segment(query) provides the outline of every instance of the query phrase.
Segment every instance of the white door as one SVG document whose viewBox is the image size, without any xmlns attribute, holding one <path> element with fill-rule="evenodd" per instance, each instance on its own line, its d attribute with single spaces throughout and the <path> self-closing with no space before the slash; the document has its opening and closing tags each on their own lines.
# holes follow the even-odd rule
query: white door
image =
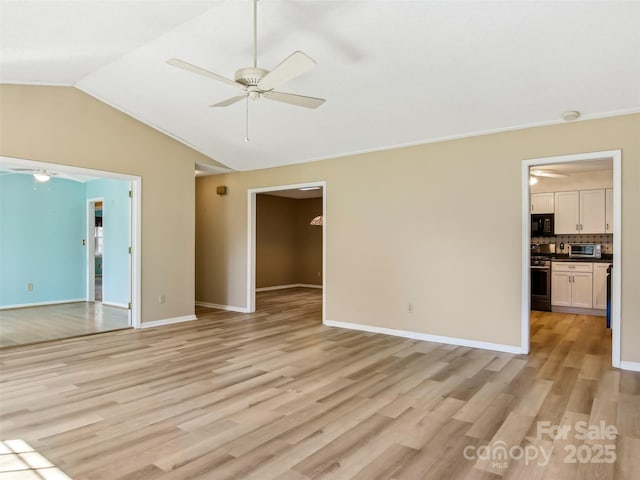
<svg viewBox="0 0 640 480">
<path fill-rule="evenodd" d="M 579 233 L 578 225 L 580 220 L 579 215 L 579 191 L 571 191 L 567 192 L 555 192 L 555 234 L 575 234 Z"/>
<path fill-rule="evenodd" d="M 571 303 L 573 307 L 584 308 L 592 308 L 593 301 L 592 286 L 592 273 L 583 273 L 577 272 L 571 274 L 572 278 L 572 301 Z"/>
<path fill-rule="evenodd" d="M 580 191 L 580 225 L 582 234 L 594 234 L 605 233 L 605 189 L 591 190 Z"/>
<path fill-rule="evenodd" d="M 613 189 L 606 189 L 605 208 L 606 206 L 605 219 L 605 232 L 609 234 L 613 234 Z"/>
<path fill-rule="evenodd" d="M 551 304 L 555 306 L 571 306 L 571 301 L 572 299 L 570 277 L 572 275 L 568 272 L 552 272 L 551 287 Z"/>
</svg>

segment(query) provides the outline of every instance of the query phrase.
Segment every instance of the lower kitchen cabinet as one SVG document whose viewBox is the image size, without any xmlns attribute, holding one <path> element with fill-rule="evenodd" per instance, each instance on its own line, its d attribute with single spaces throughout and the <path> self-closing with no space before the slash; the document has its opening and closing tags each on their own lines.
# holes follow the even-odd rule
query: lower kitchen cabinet
<svg viewBox="0 0 640 480">
<path fill-rule="evenodd" d="M 593 308 L 593 263 L 565 262 L 552 262 L 551 295 L 551 306 L 560 306 L 582 308 Z"/>
<path fill-rule="evenodd" d="M 607 300 L 606 296 L 606 292 L 607 284 L 606 286 L 607 269 L 612 264 L 606 263 L 593 263 L 593 309 L 606 309 Z"/>
</svg>

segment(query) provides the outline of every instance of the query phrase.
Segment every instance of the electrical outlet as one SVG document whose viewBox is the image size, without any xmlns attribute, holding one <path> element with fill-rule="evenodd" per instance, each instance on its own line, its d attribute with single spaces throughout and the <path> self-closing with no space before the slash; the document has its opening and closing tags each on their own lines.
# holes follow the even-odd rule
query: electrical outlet
<svg viewBox="0 0 640 480">
<path fill-rule="evenodd" d="M 166 302 L 166 296 L 167 295 L 163 294 L 158 297 L 159 304 L 165 304 Z"/>
<path fill-rule="evenodd" d="M 33 283 L 27 283 L 26 287 L 26 291 L 33 291 Z"/>
<path fill-rule="evenodd" d="M 412 312 L 413 314 L 413 305 L 412 303 L 408 303 L 407 310 L 407 312 L 411 314 Z"/>
</svg>

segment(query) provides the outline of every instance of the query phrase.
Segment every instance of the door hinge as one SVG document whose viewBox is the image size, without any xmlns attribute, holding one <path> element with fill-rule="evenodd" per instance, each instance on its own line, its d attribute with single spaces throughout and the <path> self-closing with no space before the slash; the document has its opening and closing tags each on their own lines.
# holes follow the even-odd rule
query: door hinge
<svg viewBox="0 0 640 480">
<path fill-rule="evenodd" d="M 128 248 L 128 253 L 131 254 L 132 254 L 132 248 L 130 245 Z"/>
<path fill-rule="evenodd" d="M 129 311 L 130 310 L 132 309 L 132 304 L 129 302 L 127 307 Z"/>
<path fill-rule="evenodd" d="M 128 193 L 129 198 L 132 198 L 132 190 L 129 190 Z"/>
</svg>

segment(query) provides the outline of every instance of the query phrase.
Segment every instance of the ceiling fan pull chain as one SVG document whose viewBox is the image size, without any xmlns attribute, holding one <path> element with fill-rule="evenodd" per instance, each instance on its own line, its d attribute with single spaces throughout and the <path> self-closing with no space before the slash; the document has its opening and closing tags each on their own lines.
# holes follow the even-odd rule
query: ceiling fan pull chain
<svg viewBox="0 0 640 480">
<path fill-rule="evenodd" d="M 247 95 L 246 100 L 246 131 L 245 142 L 249 144 L 250 139 L 249 138 L 249 95 Z"/>
</svg>

